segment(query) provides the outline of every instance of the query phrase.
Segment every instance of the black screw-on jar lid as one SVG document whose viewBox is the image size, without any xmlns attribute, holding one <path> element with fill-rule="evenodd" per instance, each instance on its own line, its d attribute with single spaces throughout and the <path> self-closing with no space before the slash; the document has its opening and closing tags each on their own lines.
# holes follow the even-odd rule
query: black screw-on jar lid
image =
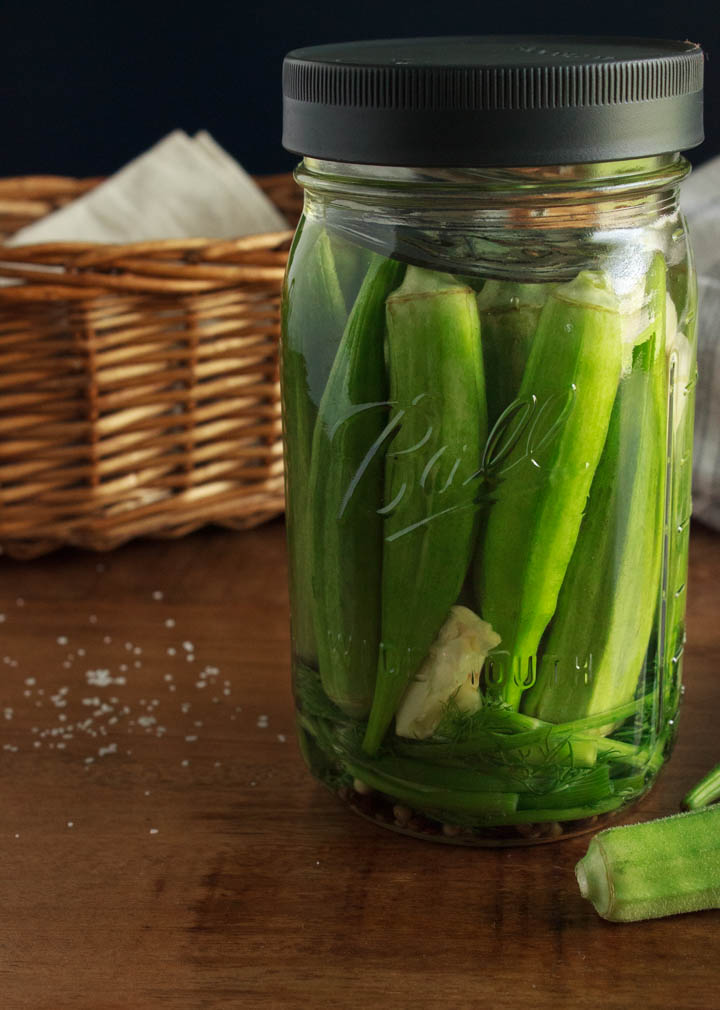
<svg viewBox="0 0 720 1010">
<path fill-rule="evenodd" d="M 411 166 L 508 166 L 574 163 L 632 158 L 686 149 L 702 143 L 703 52 L 695 43 L 649 39 L 558 36 L 489 36 L 380 40 L 317 46 L 289 52 L 283 67 L 284 117 L 283 144 L 289 150 L 317 158 L 364 164 Z"/>
</svg>

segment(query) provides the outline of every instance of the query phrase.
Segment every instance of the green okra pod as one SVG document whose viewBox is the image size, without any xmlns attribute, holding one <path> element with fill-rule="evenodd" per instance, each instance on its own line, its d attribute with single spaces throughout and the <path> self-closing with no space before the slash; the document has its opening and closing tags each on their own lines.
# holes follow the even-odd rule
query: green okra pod
<svg viewBox="0 0 720 1010">
<path fill-rule="evenodd" d="M 293 606 L 292 636 L 295 654 L 312 665 L 316 659 L 310 567 L 306 561 L 310 555 L 312 514 L 308 491 L 312 440 L 319 401 L 330 371 L 333 356 L 342 335 L 347 314 L 327 233 L 321 229 L 313 236 L 308 222 L 303 220 L 293 243 L 283 293 L 283 315 L 281 355 L 285 454 L 287 531 L 290 563 L 289 577 Z"/>
<path fill-rule="evenodd" d="M 326 694 L 346 713 L 357 718 L 367 714 L 372 700 L 380 635 L 380 591 L 382 556 L 383 444 L 388 432 L 387 383 L 384 354 L 385 299 L 402 278 L 402 264 L 374 257 L 351 312 L 321 401 L 314 433 L 309 487 L 312 516 L 312 584 L 319 671 Z"/>
<path fill-rule="evenodd" d="M 699 809 L 717 801 L 720 797 L 720 765 L 716 765 L 684 796 L 683 805 L 687 810 Z"/>
<path fill-rule="evenodd" d="M 720 806 L 703 809 L 647 822 L 617 827 L 602 831 L 592 839 L 586 855 L 576 865 L 576 875 L 582 896 L 591 901 L 599 915 L 612 921 L 628 922 L 711 908 L 720 908 Z"/>
<path fill-rule="evenodd" d="M 645 329 L 634 345 L 632 370 L 620 383 L 603 452 L 592 482 L 587 507 L 557 603 L 534 685 L 523 695 L 523 712 L 550 722 L 569 722 L 623 705 L 633 699 L 648 648 L 654 618 L 659 602 L 659 585 L 664 517 L 666 444 L 665 263 L 658 253 L 653 259 L 646 281 Z"/>
<path fill-rule="evenodd" d="M 487 386 L 488 420 L 491 427 L 517 396 L 542 307 L 556 285 L 547 283 L 532 284 L 506 281 L 488 280 L 478 296 L 478 308 L 480 314 L 485 373 L 489 378 Z"/>
<path fill-rule="evenodd" d="M 411 678 L 421 664 L 460 592 L 475 545 L 478 512 L 475 489 L 467 483 L 477 471 L 488 428 L 478 314 L 474 291 L 448 276 L 409 266 L 403 285 L 387 300 L 387 352 L 393 420 L 399 426 L 386 455 L 383 537 L 381 642 L 375 693 L 363 747 L 370 755 L 377 751 Z"/>
<path fill-rule="evenodd" d="M 558 596 L 575 544 L 590 487 L 604 444 L 621 371 L 622 356 L 620 315 L 617 300 L 604 273 L 583 271 L 574 280 L 555 289 L 542 310 L 518 396 L 519 407 L 526 412 L 519 421 L 509 449 L 492 475 L 496 485 L 475 567 L 475 585 L 479 611 L 503 640 L 496 654 L 501 675 L 492 687 L 512 708 L 517 708 L 525 683 L 532 682 L 536 654 L 542 636 L 554 612 Z"/>
</svg>

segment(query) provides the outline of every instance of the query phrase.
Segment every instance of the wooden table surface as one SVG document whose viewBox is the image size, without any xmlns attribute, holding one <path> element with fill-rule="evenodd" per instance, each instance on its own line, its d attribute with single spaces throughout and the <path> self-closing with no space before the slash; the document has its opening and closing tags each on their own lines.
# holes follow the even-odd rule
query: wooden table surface
<svg viewBox="0 0 720 1010">
<path fill-rule="evenodd" d="M 529 849 L 468 850 L 402 838 L 355 817 L 309 778 L 295 744 L 290 694 L 284 528 L 277 522 L 246 534 L 209 529 L 178 542 L 136 542 L 108 555 L 64 551 L 29 563 L 0 559 L 0 758 L 1 790 L 0 1006 L 5 1010 L 144 1010 L 148 1008 L 471 1008 L 703 1008 L 720 1007 L 720 912 L 705 912 L 644 924 L 608 925 L 579 896 L 572 868 L 587 846 L 587 837 Z M 693 534 L 685 702 L 676 754 L 637 819 L 676 811 L 684 791 L 720 756 L 720 538 L 697 526 Z"/>
</svg>

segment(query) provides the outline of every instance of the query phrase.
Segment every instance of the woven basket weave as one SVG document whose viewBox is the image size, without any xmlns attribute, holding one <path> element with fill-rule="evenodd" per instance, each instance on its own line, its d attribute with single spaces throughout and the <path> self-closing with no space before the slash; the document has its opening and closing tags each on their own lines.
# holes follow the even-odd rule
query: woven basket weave
<svg viewBox="0 0 720 1010">
<path fill-rule="evenodd" d="M 0 259 L 0 279 L 0 550 L 16 558 L 32 557 L 66 544 L 105 551 L 138 535 L 180 536 L 208 522 L 247 529 L 283 511 L 283 473 L 278 366 L 281 284 L 291 238 L 289 231 L 227 241 L 196 239 L 147 242 L 121 246 L 71 242 L 1 248 Z M 0 238 L 92 188 L 94 181 L 31 177 L 0 180 Z M 301 210 L 301 196 L 290 175 L 259 178 L 260 185 L 294 226 Z"/>
</svg>

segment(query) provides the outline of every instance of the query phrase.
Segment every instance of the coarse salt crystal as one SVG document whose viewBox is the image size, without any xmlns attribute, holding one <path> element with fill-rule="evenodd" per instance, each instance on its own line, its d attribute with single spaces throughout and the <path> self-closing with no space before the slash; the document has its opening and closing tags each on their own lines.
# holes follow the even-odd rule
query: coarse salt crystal
<svg viewBox="0 0 720 1010">
<path fill-rule="evenodd" d="M 183 649 L 188 652 L 192 652 L 194 651 L 194 647 L 193 643 L 189 641 L 186 641 L 182 643 L 182 645 Z"/>
<path fill-rule="evenodd" d="M 167 618 L 164 623 L 167 628 L 171 629 L 175 627 L 175 620 L 171 618 Z"/>
<path fill-rule="evenodd" d="M 67 636 L 63 635 L 59 636 L 58 636 L 56 640 L 58 645 L 60 645 L 64 646 L 68 644 L 68 640 Z"/>
<path fill-rule="evenodd" d="M 159 601 L 163 599 L 164 595 L 162 591 L 160 590 L 155 590 L 152 594 L 152 598 L 155 600 Z"/>
</svg>

